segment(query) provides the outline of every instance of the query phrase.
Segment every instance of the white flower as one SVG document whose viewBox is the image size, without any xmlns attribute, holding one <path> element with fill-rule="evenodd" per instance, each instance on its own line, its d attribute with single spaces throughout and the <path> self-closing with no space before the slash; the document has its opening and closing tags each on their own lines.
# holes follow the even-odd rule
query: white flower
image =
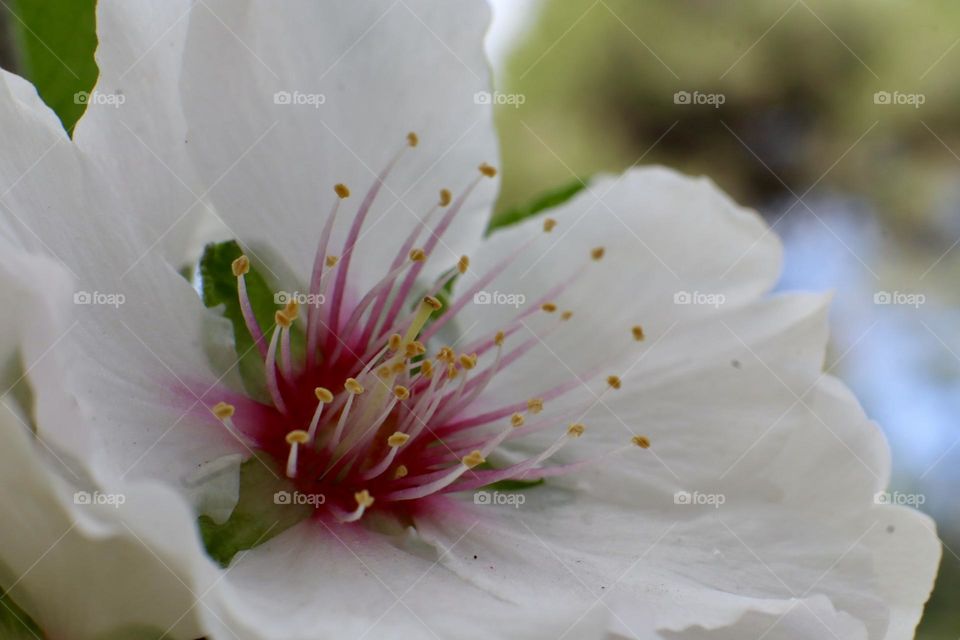
<svg viewBox="0 0 960 640">
<path fill-rule="evenodd" d="M 940 552 L 931 521 L 918 513 L 872 502 L 888 482 L 889 456 L 883 437 L 844 387 L 822 370 L 826 339 L 825 298 L 811 295 L 766 296 L 780 270 L 780 244 L 756 215 L 735 205 L 710 183 L 651 168 L 598 179 L 565 206 L 480 240 L 494 199 L 496 147 L 489 104 L 474 97 L 488 88 L 481 41 L 487 18 L 483 2 L 258 3 L 233 1 L 147 6 L 100 2 L 99 93 L 126 96 L 121 106 L 92 101 L 71 142 L 24 82 L 4 74 L 0 126 L 8 138 L 0 155 L 5 233 L 62 261 L 77 279 L 76 325 L 58 345 L 58 371 L 34 376 L 40 437 L 91 466 L 97 483 L 160 482 L 181 492 L 185 504 L 153 507 L 153 516 L 181 523 L 187 498 L 199 512 L 222 514 L 236 484 L 191 491 L 210 471 L 258 449 L 312 510 L 311 517 L 273 537 L 269 521 L 254 547 L 219 573 L 181 526 L 168 538 L 146 540 L 193 595 L 207 634 L 217 638 L 485 638 L 628 637 L 909 638 L 929 592 Z M 232 264 L 240 308 L 246 310 L 257 273 L 284 296 L 274 318 L 245 315 L 263 365 L 238 372 L 230 327 L 176 272 L 205 210 L 221 221 L 220 239 L 236 238 L 246 253 Z M 473 493 L 493 481 L 543 478 L 548 482 L 521 492 Z M 152 514 L 130 510 L 135 531 Z"/>
</svg>

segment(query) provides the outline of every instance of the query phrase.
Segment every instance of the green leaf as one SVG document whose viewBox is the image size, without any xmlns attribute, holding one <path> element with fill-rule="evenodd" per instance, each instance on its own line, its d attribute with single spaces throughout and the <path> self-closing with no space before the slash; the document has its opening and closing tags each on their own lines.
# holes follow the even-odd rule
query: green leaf
<svg viewBox="0 0 960 640">
<path fill-rule="evenodd" d="M 8 597 L 6 593 L 0 591 L 0 636 L 5 640 L 34 640 L 45 638 L 38 625 L 32 620 L 30 616 Z"/>
<path fill-rule="evenodd" d="M 527 480 L 507 479 L 499 481 L 484 486 L 477 490 L 502 491 L 521 491 L 535 487 L 545 483 L 545 479 L 541 478 L 534 480 Z M 486 461 L 476 468 L 486 470 L 495 470 L 499 468 L 487 461 Z"/>
<path fill-rule="evenodd" d="M 94 0 L 16 0 L 11 7 L 11 25 L 15 29 L 21 68 L 17 70 L 35 85 L 41 98 L 57 114 L 66 130 L 72 132 L 74 126 L 85 110 L 87 101 L 76 97 L 80 92 L 89 92 L 94 88 L 98 74 L 94 54 L 97 44 Z"/>
<path fill-rule="evenodd" d="M 222 524 L 217 524 L 208 516 L 199 516 L 198 521 L 201 534 L 207 553 L 224 567 L 228 566 L 233 557 L 238 553 L 256 547 L 311 516 L 314 506 L 293 504 L 277 496 L 285 492 L 290 497 L 296 489 L 267 455 L 258 453 L 240 466 L 240 486 L 238 503 L 228 519 Z"/>
<path fill-rule="evenodd" d="M 204 304 L 209 308 L 224 304 L 224 316 L 232 322 L 236 352 L 240 359 L 239 371 L 247 393 L 256 398 L 263 399 L 267 397 L 264 386 L 264 365 L 259 352 L 245 323 L 239 303 L 237 281 L 232 271 L 232 262 L 244 253 L 236 241 L 207 244 L 200 261 L 201 292 Z M 252 265 L 245 277 L 247 292 L 257 321 L 265 333 L 274 325 L 274 314 L 281 306 L 275 303 L 274 294 L 261 274 Z"/>
<path fill-rule="evenodd" d="M 482 490 L 497 491 L 520 491 L 530 489 L 545 483 L 545 479 L 541 478 L 534 480 L 522 480 L 508 479 L 496 482 L 481 488 Z"/>
<path fill-rule="evenodd" d="M 585 181 L 578 179 L 566 185 L 542 194 L 527 205 L 519 207 L 501 214 L 492 219 L 488 229 L 488 233 L 498 228 L 515 224 L 544 210 L 556 207 L 566 202 L 586 187 Z"/>
</svg>

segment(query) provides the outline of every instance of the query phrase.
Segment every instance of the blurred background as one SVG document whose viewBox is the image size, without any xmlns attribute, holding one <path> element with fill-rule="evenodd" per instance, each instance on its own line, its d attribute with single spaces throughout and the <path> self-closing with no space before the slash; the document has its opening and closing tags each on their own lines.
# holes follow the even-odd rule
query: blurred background
<svg viewBox="0 0 960 640">
<path fill-rule="evenodd" d="M 517 216 L 542 198 L 563 197 L 597 172 L 619 172 L 635 164 L 662 163 L 692 174 L 707 174 L 738 201 L 758 209 L 784 241 L 786 257 L 781 289 L 835 290 L 828 369 L 846 381 L 887 433 L 893 450 L 892 499 L 915 504 L 936 519 L 944 548 L 940 577 L 917 637 L 927 640 L 960 638 L 960 504 L 954 491 L 960 486 L 960 80 L 960 2 L 946 0 L 495 0 L 495 25 L 488 42 L 497 78 L 497 115 L 503 149 L 504 187 L 497 214 L 503 221 Z"/>
<path fill-rule="evenodd" d="M 707 174 L 740 202 L 757 208 L 783 240 L 787 254 L 781 289 L 835 290 L 828 370 L 844 379 L 887 433 L 893 449 L 894 477 L 890 492 L 935 517 L 945 549 L 939 579 L 918 636 L 924 640 L 958 639 L 960 632 L 960 504 L 953 492 L 960 484 L 960 124 L 960 2 L 949 0 L 492 0 L 496 19 L 488 43 L 498 85 L 493 95 L 503 148 L 503 190 L 495 222 L 504 223 L 551 201 L 562 200 L 598 172 L 619 172 L 635 164 L 662 163 L 692 174 Z M 91 88 L 96 78 L 93 0 L 0 0 L 0 65 L 30 78 L 70 130 L 83 111 L 73 93 Z"/>
</svg>

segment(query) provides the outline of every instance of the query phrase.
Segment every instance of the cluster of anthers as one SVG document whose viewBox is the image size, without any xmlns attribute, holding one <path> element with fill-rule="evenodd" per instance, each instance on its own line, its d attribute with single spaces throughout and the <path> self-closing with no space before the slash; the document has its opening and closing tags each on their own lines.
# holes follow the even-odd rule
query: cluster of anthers
<svg viewBox="0 0 960 640">
<path fill-rule="evenodd" d="M 363 198 L 339 256 L 327 252 L 340 203 L 351 195 L 345 184 L 335 185 L 336 200 L 320 236 L 310 281 L 311 299 L 326 301 L 324 305 L 309 305 L 304 324 L 304 356 L 295 358 L 290 335 L 302 317 L 295 300 L 276 312 L 269 340 L 255 317 L 245 281 L 251 265 L 245 254 L 232 264 L 244 321 L 265 362 L 265 383 L 273 406 L 246 400 L 232 404 L 222 401 L 210 410 L 235 437 L 275 458 L 300 492 L 324 497 L 311 503 L 343 523 L 357 521 L 374 505 L 393 512 L 414 501 L 451 492 L 470 490 L 506 479 L 536 479 L 563 474 L 607 457 L 551 466 L 541 466 L 567 443 L 582 436 L 586 427 L 578 422 L 567 425 L 554 443 L 539 454 L 497 470 L 483 463 L 505 440 L 556 426 L 556 419 L 537 418 L 546 403 L 583 383 L 575 378 L 533 397 L 470 415 L 469 411 L 496 375 L 534 348 L 542 337 L 531 337 L 507 349 L 505 345 L 534 313 L 556 314 L 561 324 L 573 316 L 551 301 L 568 283 L 554 288 L 542 299 L 519 311 L 500 331 L 469 344 L 459 353 L 447 345 L 431 351 L 432 338 L 522 253 L 516 252 L 480 276 L 444 309 L 438 297 L 454 278 L 468 273 L 469 259 L 465 256 L 439 278 L 426 295 L 413 298 L 414 284 L 439 240 L 480 181 L 497 175 L 494 167 L 482 163 L 479 174 L 455 200 L 446 188 L 421 225 L 440 214 L 423 246 L 415 248 L 419 227 L 405 239 L 387 273 L 349 309 L 344 307 L 351 258 L 364 221 L 383 183 L 406 149 L 417 146 L 417 136 L 412 133 Z M 649 439 L 637 435 L 627 447 L 649 448 Z M 620 378 L 609 375 L 605 391 L 621 388 Z M 631 333 L 636 341 L 644 340 L 642 327 L 634 326 Z M 605 250 L 595 247 L 589 258 L 600 261 Z M 557 224 L 548 217 L 542 227 L 548 234 Z"/>
</svg>

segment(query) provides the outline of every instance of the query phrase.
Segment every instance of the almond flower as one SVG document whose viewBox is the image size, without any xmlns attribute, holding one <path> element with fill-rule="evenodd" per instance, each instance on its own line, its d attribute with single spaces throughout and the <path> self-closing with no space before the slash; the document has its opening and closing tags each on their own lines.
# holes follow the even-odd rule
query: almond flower
<svg viewBox="0 0 960 640">
<path fill-rule="evenodd" d="M 484 2 L 231 2 L 99 3 L 100 78 L 71 140 L 25 81 L 4 73 L 0 104 L 2 202 L 0 230 L 10 243 L 74 283 L 69 302 L 60 286 L 36 294 L 64 328 L 62 334 L 21 320 L 23 339 L 50 341 L 26 373 L 35 397 L 36 443 L 6 424 L 28 486 L 83 486 L 56 466 L 81 470 L 96 495 L 124 495 L 123 510 L 48 500 L 49 509 L 2 525 L 5 539 L 21 540 L 17 557 L 35 560 L 58 523 L 77 522 L 81 544 L 57 556 L 58 572 L 33 572 L 20 559 L 12 595 L 56 637 L 94 638 L 131 602 L 145 602 L 141 626 L 172 637 L 253 638 L 910 638 L 931 587 L 940 548 L 928 517 L 874 500 L 888 485 L 890 452 L 847 388 L 822 370 L 826 341 L 826 297 L 806 294 L 768 295 L 780 270 L 780 243 L 755 213 L 736 205 L 710 182 L 651 167 L 597 178 L 569 202 L 484 237 L 497 185 L 497 152 L 482 41 L 488 18 Z M 131 556 L 129 574 L 96 541 L 89 510 Z M 180 273 L 198 240 L 209 240 L 192 283 Z M 92 565 L 101 598 L 94 607 L 81 596 Z M 29 503 L 9 493 L 6 511 L 31 513 Z M 27 528 L 44 534 L 22 543 Z"/>
</svg>

